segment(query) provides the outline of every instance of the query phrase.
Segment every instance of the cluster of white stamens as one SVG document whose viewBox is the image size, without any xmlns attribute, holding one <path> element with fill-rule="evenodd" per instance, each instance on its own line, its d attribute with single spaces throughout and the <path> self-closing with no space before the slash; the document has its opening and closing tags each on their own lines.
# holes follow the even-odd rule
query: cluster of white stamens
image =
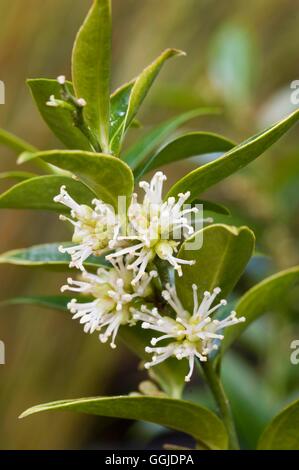
<svg viewBox="0 0 299 470">
<path fill-rule="evenodd" d="M 178 198 L 170 197 L 164 202 L 162 197 L 163 187 L 166 176 L 158 171 L 149 183 L 141 182 L 140 187 L 146 192 L 141 204 L 137 200 L 137 194 L 133 195 L 127 214 L 128 226 L 125 233 L 112 207 L 97 199 L 92 200 L 93 207 L 76 203 L 63 186 L 54 201 L 62 204 L 70 210 L 70 216 L 61 215 L 60 219 L 69 221 L 74 227 L 73 246 L 60 246 L 60 251 L 71 256 L 70 266 L 82 271 L 79 279 L 68 278 L 68 284 L 62 287 L 62 291 L 67 290 L 90 297 L 84 301 L 72 299 L 67 306 L 75 319 L 79 319 L 86 333 L 100 331 L 99 340 L 104 343 L 111 337 L 111 347 L 115 348 L 116 335 L 121 325 L 134 325 L 137 321 L 142 321 L 142 327 L 160 333 L 159 337 L 153 337 L 145 352 L 153 354 L 151 362 L 145 363 L 145 368 L 149 368 L 173 356 L 180 360 L 186 358 L 189 362 L 189 372 L 185 379 L 189 381 L 193 372 L 195 360 L 206 361 L 211 351 L 218 348 L 219 341 L 223 339 L 222 330 L 245 319 L 236 317 L 236 313 L 232 312 L 222 321 L 211 317 L 226 301 L 222 300 L 215 306 L 214 301 L 220 292 L 218 287 L 211 293 L 205 292 L 199 305 L 197 287 L 193 284 L 193 310 L 192 314 L 185 310 L 174 288 L 167 284 L 167 289 L 162 292 L 162 296 L 172 308 L 175 317 L 165 315 L 156 308 L 151 309 L 141 303 L 151 303 L 153 291 L 152 281 L 157 275 L 156 271 L 148 272 L 150 263 L 155 261 L 156 257 L 166 261 L 182 276 L 182 264 L 193 264 L 193 261 L 180 259 L 175 256 L 181 242 L 194 233 L 192 215 L 198 212 L 196 207 L 184 208 L 191 193 L 179 194 Z M 87 273 L 84 264 L 90 255 L 100 255 L 108 251 L 113 251 L 105 256 L 112 266 L 99 268 L 96 274 Z M 156 344 L 164 341 L 168 342 L 161 346 Z M 64 83 L 61 76 L 58 83 Z"/>
<path fill-rule="evenodd" d="M 150 285 L 151 281 L 158 274 L 154 271 L 145 274 L 140 282 L 133 288 L 131 283 L 132 277 L 131 272 L 127 270 L 126 264 L 122 258 L 114 263 L 113 268 L 99 268 L 96 274 L 92 274 L 85 271 L 82 275 L 80 280 L 68 279 L 68 284 L 61 288 L 62 292 L 67 290 L 90 296 L 92 299 L 87 302 L 80 302 L 76 299 L 72 299 L 67 306 L 73 315 L 73 319 L 80 319 L 80 323 L 84 325 L 84 332 L 91 333 L 105 329 L 99 336 L 100 341 L 104 343 L 111 337 L 111 347 L 116 348 L 115 339 L 120 326 L 127 324 L 132 324 L 133 320 L 132 315 L 129 308 L 134 300 L 138 298 L 144 299 L 152 294 Z"/>
<path fill-rule="evenodd" d="M 68 247 L 61 246 L 59 249 L 62 253 L 68 253 L 71 257 L 70 267 L 75 267 L 83 271 L 84 269 L 84 263 L 91 254 L 99 255 L 108 250 L 112 243 L 116 242 L 120 229 L 120 225 L 112 208 L 106 204 L 99 200 L 95 199 L 92 202 L 94 209 L 86 205 L 81 205 L 74 201 L 63 186 L 60 191 L 60 194 L 54 198 L 54 201 L 62 204 L 68 207 L 71 211 L 71 218 L 63 215 L 59 216 L 61 220 L 66 220 L 72 224 L 74 228 L 74 232 L 72 240 L 76 245 Z"/>
<path fill-rule="evenodd" d="M 180 360 L 187 357 L 189 364 L 189 372 L 184 380 L 189 381 L 193 372 L 196 357 L 201 361 L 206 361 L 208 356 L 213 350 L 218 349 L 217 340 L 223 340 L 222 330 L 227 327 L 246 320 L 244 317 L 236 318 L 236 312 L 232 311 L 224 320 L 213 319 L 212 316 L 220 307 L 226 305 L 226 301 L 223 298 L 218 304 L 213 306 L 214 301 L 221 290 L 220 288 L 215 288 L 212 293 L 205 292 L 200 305 L 198 299 L 197 286 L 193 284 L 193 310 L 192 315 L 184 309 L 177 295 L 175 288 L 168 285 L 166 290 L 162 292 L 163 298 L 167 301 L 174 311 L 176 315 L 175 319 L 168 316 L 164 316 L 160 314 L 157 308 L 150 309 L 143 305 L 140 310 L 132 309 L 133 317 L 135 321 L 142 321 L 142 327 L 145 329 L 150 329 L 164 334 L 160 336 L 152 338 L 150 346 L 146 348 L 146 352 L 153 354 L 151 362 L 145 363 L 145 368 L 149 368 L 156 365 L 173 356 Z M 157 343 L 166 340 L 168 341 L 168 345 L 156 347 Z"/>
<path fill-rule="evenodd" d="M 110 260 L 117 256 L 124 255 L 129 253 L 134 257 L 134 261 L 128 268 L 136 272 L 135 282 L 137 282 L 146 270 L 148 265 L 156 256 L 163 260 L 166 260 L 178 273 L 181 277 L 183 264 L 192 265 L 194 261 L 179 259 L 175 255 L 182 240 L 183 239 L 193 234 L 194 230 L 190 220 L 192 215 L 198 212 L 197 207 L 183 208 L 191 193 L 179 194 L 178 201 L 174 197 L 170 197 L 164 202 L 162 197 L 163 187 L 166 176 L 161 172 L 157 172 L 153 177 L 150 183 L 140 181 L 139 186 L 144 190 L 145 194 L 142 204 L 137 202 L 137 195 L 133 194 L 132 201 L 128 211 L 128 230 L 126 236 L 119 237 L 119 240 L 127 241 L 134 244 L 118 252 L 110 254 L 106 259 Z"/>
</svg>

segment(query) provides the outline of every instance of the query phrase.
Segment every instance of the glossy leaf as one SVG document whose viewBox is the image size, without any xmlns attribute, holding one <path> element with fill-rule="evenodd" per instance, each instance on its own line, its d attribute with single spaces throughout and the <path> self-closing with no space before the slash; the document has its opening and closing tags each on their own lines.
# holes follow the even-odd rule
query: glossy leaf
<svg viewBox="0 0 299 470">
<path fill-rule="evenodd" d="M 54 151 L 42 152 L 35 154 L 35 158 L 40 158 L 44 161 L 72 173 L 78 177 L 92 189 L 96 193 L 97 197 L 117 208 L 118 196 L 125 196 L 130 199 L 132 193 L 134 184 L 133 175 L 129 167 L 119 159 L 108 155 L 77 151 Z"/>
<path fill-rule="evenodd" d="M 163 143 L 166 138 L 180 126 L 192 119 L 202 115 L 215 114 L 220 111 L 215 108 L 197 108 L 199 109 L 192 110 L 170 119 L 162 123 L 153 129 L 140 139 L 124 154 L 123 159 L 128 163 L 131 168 L 135 169 L 140 163 L 145 163 L 146 157 L 160 145 Z"/>
<path fill-rule="evenodd" d="M 69 264 L 71 260 L 70 256 L 66 253 L 61 253 L 59 250 L 59 246 L 64 245 L 64 246 L 71 245 L 71 243 L 51 243 L 47 244 L 36 245 L 26 248 L 8 251 L 0 255 L 0 264 L 9 264 L 23 266 L 48 268 L 52 270 L 69 270 Z M 103 257 L 90 256 L 86 261 L 85 264 L 87 268 L 95 268 L 106 263 Z"/>
<path fill-rule="evenodd" d="M 175 49 L 166 49 L 158 58 L 142 71 L 138 77 L 133 82 L 132 89 L 128 83 L 128 92 L 130 89 L 130 94 L 126 111 L 123 117 L 123 121 L 119 120 L 119 129 L 114 138 L 114 142 L 112 143 L 115 153 L 118 154 L 122 142 L 126 131 L 128 129 L 136 115 L 142 103 L 149 91 L 155 79 L 159 73 L 165 61 L 174 56 L 183 55 L 183 52 Z"/>
<path fill-rule="evenodd" d="M 184 159 L 201 155 L 215 153 L 224 152 L 235 146 L 234 143 L 222 136 L 208 132 L 193 132 L 191 133 L 185 134 L 177 138 L 169 143 L 161 149 L 146 163 L 139 166 L 134 173 L 137 178 L 143 174 L 164 165 Z"/>
<path fill-rule="evenodd" d="M 95 415 L 147 421 L 171 428 L 191 435 L 197 442 L 202 444 L 209 449 L 227 449 L 227 435 L 223 424 L 217 416 L 207 409 L 184 400 L 178 400 L 169 398 L 142 396 L 119 396 L 117 397 L 101 397 L 85 398 L 74 400 L 64 400 L 36 406 L 29 409 L 22 414 L 21 418 L 44 411 L 75 411 Z"/>
<path fill-rule="evenodd" d="M 9 305 L 34 305 L 56 310 L 67 311 L 67 305 L 73 297 L 61 295 L 55 296 L 39 296 L 21 297 L 17 297 L 6 300 L 0 302 L 0 308 Z"/>
<path fill-rule="evenodd" d="M 299 109 L 287 117 L 265 131 L 258 134 L 235 147 L 224 155 L 216 160 L 202 166 L 188 174 L 177 182 L 169 191 L 166 197 L 175 196 L 182 192 L 191 191 L 190 201 L 210 187 L 247 165 L 259 156 L 272 145 L 290 129 L 299 119 Z"/>
<path fill-rule="evenodd" d="M 225 215 L 230 215 L 231 213 L 229 209 L 223 205 L 215 202 L 202 199 L 196 199 L 192 202 L 192 206 L 195 206 L 196 204 L 204 206 L 203 207 L 203 211 L 213 212 L 218 214 Z"/>
<path fill-rule="evenodd" d="M 192 237 L 184 242 L 178 254 L 178 258 L 189 260 L 196 260 L 195 264 L 191 266 L 187 265 L 183 266 L 183 277 L 176 276 L 176 284 L 179 296 L 185 306 L 189 311 L 193 309 L 192 286 L 195 283 L 198 287 L 198 292 L 199 298 L 202 298 L 204 291 L 211 291 L 216 287 L 222 288 L 221 297 L 225 298 L 231 291 L 243 272 L 253 252 L 255 238 L 253 232 L 246 227 L 235 228 L 235 227 L 218 224 L 209 226 L 198 232 Z M 199 243 L 202 239 L 202 247 L 196 246 L 195 241 Z M 191 249 L 190 243 L 193 243 L 193 249 Z"/>
<path fill-rule="evenodd" d="M 87 139 L 79 129 L 75 127 L 72 113 L 67 109 L 56 107 L 49 107 L 46 104 L 52 94 L 57 98 L 60 98 L 60 92 L 61 88 L 56 80 L 44 79 L 30 79 L 27 82 L 40 113 L 44 120 L 55 135 L 68 149 L 91 150 L 91 147 Z M 35 152 L 37 150 L 33 148 L 23 148 L 21 151 Z M 73 87 L 71 82 L 66 82 L 71 93 L 74 93 Z"/>
<path fill-rule="evenodd" d="M 246 293 L 238 302 L 235 307 L 239 317 L 240 316 L 246 316 L 246 322 L 235 325 L 234 328 L 228 329 L 223 340 L 221 350 L 223 352 L 230 346 L 232 342 L 236 340 L 249 325 L 263 314 L 268 312 L 273 309 L 275 310 L 277 306 L 281 307 L 283 299 L 284 299 L 291 288 L 299 282 L 299 267 L 297 266 L 278 273 L 265 279 L 246 292 Z"/>
<path fill-rule="evenodd" d="M 128 108 L 125 121 L 125 129 L 129 126 L 132 120 L 136 115 L 143 101 L 157 76 L 166 60 L 172 57 L 176 56 L 185 55 L 185 53 L 179 50 L 173 49 L 166 49 L 156 60 L 145 69 L 141 73 L 136 79 L 134 83 L 130 97 Z"/>
<path fill-rule="evenodd" d="M 84 22 L 77 35 L 73 49 L 72 60 L 72 74 L 75 91 L 78 98 L 84 98 L 87 104 L 84 110 L 84 116 L 88 124 L 98 137 L 101 147 L 104 152 L 108 151 L 109 136 L 110 80 L 111 56 L 111 4 L 110 0 L 93 0 L 93 4 Z"/>
<path fill-rule="evenodd" d="M 261 437 L 258 444 L 258 450 L 299 450 L 299 435 L 298 431 L 299 425 L 299 400 L 297 400 L 288 406 L 275 417 L 266 428 Z"/>
<path fill-rule="evenodd" d="M 6 172 L 0 173 L 0 180 L 6 180 L 6 179 L 10 180 L 23 181 L 30 178 L 37 176 L 36 174 L 28 172 L 18 171 L 10 171 Z"/>
<path fill-rule="evenodd" d="M 110 104 L 110 150 L 112 154 L 118 155 L 120 149 L 121 143 L 124 118 L 125 118 L 128 107 L 131 92 L 134 84 L 134 80 L 130 82 L 125 84 L 119 88 L 111 95 Z"/>
<path fill-rule="evenodd" d="M 42 176 L 29 179 L 17 184 L 5 192 L 0 195 L 0 208 L 19 209 L 38 209 L 54 211 L 61 213 L 68 212 L 66 206 L 54 202 L 53 199 L 60 191 L 61 186 L 65 185 L 70 195 L 80 204 L 91 204 L 91 201 L 95 198 L 95 193 L 93 192 L 84 184 L 71 178 L 64 176 L 57 176 L 51 175 L 49 176 Z"/>
<path fill-rule="evenodd" d="M 37 149 L 32 145 L 20 138 L 9 132 L 2 129 L 0 129 L 0 145 L 3 145 L 9 148 L 17 153 L 20 153 L 26 151 L 35 152 Z"/>
</svg>

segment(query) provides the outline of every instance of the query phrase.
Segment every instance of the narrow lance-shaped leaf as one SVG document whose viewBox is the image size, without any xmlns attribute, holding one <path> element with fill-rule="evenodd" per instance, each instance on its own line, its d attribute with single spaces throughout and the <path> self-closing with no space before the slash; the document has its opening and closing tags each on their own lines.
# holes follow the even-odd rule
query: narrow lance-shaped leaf
<svg viewBox="0 0 299 470">
<path fill-rule="evenodd" d="M 176 276 L 176 284 L 178 293 L 185 307 L 191 311 L 193 310 L 192 288 L 194 282 L 198 287 L 198 292 L 199 298 L 202 298 L 204 291 L 212 291 L 216 286 L 222 289 L 221 294 L 224 298 L 229 294 L 239 279 L 245 268 L 253 252 L 255 239 L 253 232 L 247 227 L 235 227 L 218 224 L 209 226 L 198 232 L 192 237 L 184 242 L 178 254 L 178 258 L 196 261 L 192 266 L 183 265 L 183 277 Z"/>
<path fill-rule="evenodd" d="M 130 95 L 134 84 L 134 80 L 130 82 L 125 84 L 120 87 L 111 95 L 110 102 L 110 149 L 111 153 L 117 155 L 120 150 L 122 134 L 122 128 L 124 120 L 128 107 Z"/>
<path fill-rule="evenodd" d="M 74 174 L 90 187 L 100 199 L 116 208 L 118 207 L 118 196 L 126 197 L 129 200 L 132 194 L 134 182 L 132 172 L 126 163 L 115 157 L 103 154 L 98 154 L 89 152 L 73 151 L 58 151 L 54 150 L 52 151 L 36 153 L 35 157 L 40 158 L 44 161 L 58 167 L 68 171 Z"/>
<path fill-rule="evenodd" d="M 167 49 L 151 64 L 137 77 L 134 83 L 130 97 L 128 108 L 125 121 L 125 128 L 127 128 L 137 113 L 143 101 L 157 76 L 166 60 L 172 57 L 180 55 L 184 55 L 186 54 L 182 51 L 174 49 Z"/>
<path fill-rule="evenodd" d="M 133 82 L 133 86 L 128 85 L 127 91 L 130 91 L 130 94 L 127 108 L 122 121 L 119 119 L 119 130 L 114 136 L 112 144 L 115 153 L 118 154 L 126 131 L 135 117 L 142 103 L 149 91 L 154 81 L 166 60 L 174 56 L 183 55 L 183 52 L 175 49 L 167 49 L 151 64 L 141 72 L 141 73 Z"/>
<path fill-rule="evenodd" d="M 49 100 L 50 96 L 53 95 L 57 98 L 60 98 L 61 87 L 56 80 L 44 79 L 30 79 L 27 82 L 40 113 L 45 122 L 56 136 L 66 147 L 71 149 L 88 150 L 92 149 L 87 139 L 84 135 L 74 124 L 72 113 L 67 109 L 59 107 L 51 107 L 46 104 Z M 70 93 L 74 94 L 73 86 L 71 82 L 66 82 Z M 33 148 L 25 148 L 21 151 L 32 152 L 36 152 L 37 150 Z"/>
<path fill-rule="evenodd" d="M 190 201 L 201 193 L 218 182 L 244 167 L 258 157 L 288 131 L 299 119 L 299 109 L 273 126 L 240 144 L 218 159 L 202 166 L 188 174 L 171 187 L 166 197 L 175 196 L 182 192 L 191 191 Z"/>
<path fill-rule="evenodd" d="M 22 139 L 7 131 L 0 129 L 0 144 L 9 148 L 18 154 L 22 152 L 35 152 L 38 150 L 34 146 Z M 36 166 L 37 166 L 46 171 L 51 173 L 50 167 L 46 164 L 37 159 L 35 162 Z"/>
<path fill-rule="evenodd" d="M 143 163 L 137 167 L 137 168 L 134 172 L 136 178 L 140 178 L 145 173 L 167 164 L 184 159 L 200 155 L 224 152 L 235 146 L 234 143 L 222 136 L 208 132 L 193 132 L 191 133 L 185 134 L 177 138 L 169 143 L 157 152 L 147 163 Z"/>
<path fill-rule="evenodd" d="M 104 152 L 108 152 L 109 140 L 110 75 L 111 61 L 111 4 L 110 0 L 93 0 L 93 4 L 84 22 L 77 35 L 73 49 L 72 60 L 72 74 L 75 91 L 78 98 L 84 98 L 87 104 L 84 110 L 84 116 L 87 123 L 96 134 L 99 140 L 101 147 Z"/>
<path fill-rule="evenodd" d="M 37 176 L 36 174 L 30 172 L 16 171 L 10 171 L 6 172 L 0 173 L 0 180 L 10 180 L 23 181 L 30 178 Z"/>
<path fill-rule="evenodd" d="M 183 432 L 192 436 L 198 444 L 202 444 L 206 448 L 215 450 L 227 448 L 228 438 L 223 423 L 217 416 L 207 409 L 200 406 L 184 400 L 179 400 L 161 397 L 137 396 L 119 396 L 117 397 L 101 397 L 85 398 L 74 400 L 64 400 L 36 406 L 24 412 L 21 416 L 23 418 L 32 414 L 44 411 L 72 411 L 86 413 L 94 415 L 113 417 L 146 421 L 158 424 Z"/>
<path fill-rule="evenodd" d="M 258 450 L 299 450 L 299 435 L 298 431 L 299 423 L 299 400 L 297 400 L 288 406 L 275 417 L 266 428 L 261 437 L 258 444 Z"/>
<path fill-rule="evenodd" d="M 0 130 L 0 145 L 3 145 L 11 149 L 17 153 L 20 153 L 26 151 L 34 152 L 38 150 L 35 147 L 24 140 L 5 130 L 1 129 Z"/>
<path fill-rule="evenodd" d="M 231 214 L 229 209 L 223 205 L 215 202 L 202 199 L 195 199 L 192 203 L 192 205 L 196 206 L 197 205 L 202 205 L 203 207 L 203 211 L 213 212 L 219 214 L 225 215 L 229 215 Z"/>
<path fill-rule="evenodd" d="M 240 316 L 246 316 L 246 322 L 235 325 L 234 327 L 228 330 L 222 343 L 221 351 L 223 352 L 230 346 L 232 342 L 236 340 L 249 325 L 263 314 L 283 306 L 286 295 L 293 286 L 299 282 L 299 267 L 298 266 L 285 270 L 267 278 L 249 290 L 245 294 L 238 302 L 235 307 L 239 317 Z"/>
<path fill-rule="evenodd" d="M 52 175 L 48 176 L 42 176 L 29 179 L 17 184 L 5 192 L 0 195 L 0 208 L 17 209 L 33 209 L 48 210 L 62 213 L 69 212 L 67 207 L 53 201 L 54 198 L 60 191 L 61 186 L 66 186 L 69 193 L 79 204 L 90 204 L 95 197 L 95 193 L 84 184 L 69 177 Z"/>
<path fill-rule="evenodd" d="M 67 304 L 71 301 L 72 297 L 68 296 L 60 295 L 55 296 L 40 296 L 20 297 L 16 297 L 6 300 L 0 302 L 0 308 L 5 307 L 9 305 L 35 305 L 41 307 L 47 308 L 52 310 L 67 311 Z"/>
<path fill-rule="evenodd" d="M 68 271 L 70 270 L 69 266 L 71 259 L 68 253 L 62 253 L 58 250 L 61 245 L 66 246 L 72 243 L 51 243 L 32 246 L 28 248 L 13 250 L 0 254 L 0 264 L 9 264 L 30 267 L 40 267 L 52 270 L 62 271 Z M 91 256 L 85 261 L 85 266 L 89 269 L 94 269 L 106 263 L 103 257 Z"/>
<path fill-rule="evenodd" d="M 138 165 L 142 163 L 146 163 L 148 155 L 164 142 L 165 139 L 180 126 L 190 120 L 199 116 L 219 113 L 218 108 L 200 108 L 183 113 L 180 115 L 167 120 L 153 129 L 140 139 L 130 148 L 124 153 L 123 158 L 129 166 L 133 169 L 137 168 Z"/>
</svg>

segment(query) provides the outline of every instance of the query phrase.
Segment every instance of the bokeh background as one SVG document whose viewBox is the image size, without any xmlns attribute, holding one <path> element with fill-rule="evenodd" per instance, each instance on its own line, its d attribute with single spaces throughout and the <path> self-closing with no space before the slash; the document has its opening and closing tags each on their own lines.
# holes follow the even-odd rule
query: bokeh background
<svg viewBox="0 0 299 470">
<path fill-rule="evenodd" d="M 222 116 L 195 119 L 187 129 L 217 131 L 239 142 L 284 116 L 294 108 L 290 101 L 290 83 L 299 78 L 298 59 L 299 7 L 295 0 L 225 0 L 113 0 L 113 88 L 133 77 L 166 47 L 176 47 L 187 51 L 187 57 L 174 60 L 167 64 L 141 112 L 142 129 L 130 131 L 128 145 L 154 125 L 177 113 L 200 106 L 217 106 L 223 108 Z M 17 416 L 30 405 L 63 398 L 126 393 L 136 389 L 145 376 L 138 368 L 138 360 L 120 345 L 116 352 L 99 344 L 96 336 L 84 335 L 80 326 L 65 314 L 22 306 L 5 307 L 0 310 L 0 339 L 6 343 L 6 365 L 0 366 L 0 449 L 137 448 L 160 446 L 162 441 L 185 443 L 185 439 L 156 426 L 70 414 L 46 414 L 19 421 Z M 0 78 L 6 84 L 6 104 L 0 106 L 0 126 L 19 135 L 42 149 L 61 147 L 39 116 L 25 83 L 27 77 L 55 77 L 60 74 L 70 75 L 70 55 L 75 34 L 90 4 L 90 0 L 0 0 L 1 16 L 0 41 Z M 228 206 L 232 213 L 226 222 L 250 225 L 256 231 L 258 254 L 250 264 L 236 291 L 238 295 L 268 274 L 299 263 L 299 128 L 290 132 L 260 159 L 211 190 L 207 196 Z M 299 292 L 295 289 L 280 305 L 250 328 L 225 361 L 224 378 L 233 406 L 244 447 L 252 447 L 268 419 L 284 404 L 299 395 L 299 366 L 290 365 L 290 341 L 299 338 L 298 313 Z M 66 239 L 67 234 L 55 215 L 36 212 L 1 211 L 0 247 L 2 251 L 50 241 Z M 15 295 L 56 294 L 65 275 L 0 265 L 0 299 Z M 210 397 L 200 383 L 195 381 L 188 388 L 187 395 L 213 407 Z M 196 166 L 196 158 L 168 169 L 169 183 Z M 1 147 L 0 171 L 16 168 L 15 155 Z M 9 185 L 0 180 L 0 188 L 3 192 Z"/>
</svg>

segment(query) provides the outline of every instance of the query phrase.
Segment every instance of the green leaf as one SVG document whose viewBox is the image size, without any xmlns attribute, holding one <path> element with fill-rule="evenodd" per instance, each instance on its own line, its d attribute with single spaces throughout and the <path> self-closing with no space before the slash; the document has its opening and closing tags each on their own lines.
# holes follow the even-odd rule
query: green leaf
<svg viewBox="0 0 299 470">
<path fill-rule="evenodd" d="M 48 210 L 62 213 L 69 212 L 67 208 L 59 203 L 55 203 L 53 199 L 60 191 L 61 186 L 66 186 L 69 193 L 79 204 L 85 204 L 90 205 L 95 196 L 95 194 L 84 184 L 71 178 L 63 176 L 57 176 L 51 175 L 49 176 L 42 176 L 29 179 L 17 184 L 5 192 L 0 195 L 0 208 L 19 209 L 37 209 Z"/>
<path fill-rule="evenodd" d="M 160 124 L 140 139 L 124 154 L 123 158 L 132 169 L 135 169 L 139 164 L 144 163 L 147 156 L 160 145 L 163 143 L 166 138 L 180 126 L 192 119 L 202 115 L 216 114 L 220 111 L 216 108 L 200 108 L 186 112 L 180 115 L 170 119 Z"/>
<path fill-rule="evenodd" d="M 110 104 L 110 150 L 112 154 L 117 155 L 120 150 L 122 135 L 123 124 L 126 114 L 128 107 L 131 92 L 134 84 L 134 80 L 130 82 L 125 84 L 120 87 L 111 95 Z"/>
<path fill-rule="evenodd" d="M 96 193 L 97 196 L 105 202 L 112 205 L 117 209 L 118 200 L 118 196 L 125 196 L 129 199 L 133 191 L 134 181 L 132 172 L 128 165 L 117 158 L 109 155 L 78 151 L 58 151 L 54 150 L 52 151 L 40 152 L 34 155 L 36 158 L 40 158 L 50 164 L 71 172 L 77 176 Z"/>
<path fill-rule="evenodd" d="M 44 120 L 55 135 L 68 149 L 91 150 L 91 147 L 87 139 L 79 129 L 75 127 L 72 114 L 68 109 L 57 107 L 49 107 L 46 104 L 52 94 L 59 99 L 61 87 L 56 80 L 44 79 L 30 79 L 27 82 L 40 113 Z M 20 151 L 36 152 L 36 149 L 32 148 L 24 148 Z M 71 93 L 74 93 L 73 87 L 71 82 L 66 82 Z"/>
<path fill-rule="evenodd" d="M 0 307 L 4 307 L 8 305 L 34 305 L 41 306 L 45 308 L 54 309 L 56 310 L 67 311 L 67 305 L 73 297 L 68 296 L 58 295 L 56 296 L 41 296 L 21 297 L 17 297 L 6 300 L 0 302 Z"/>
<path fill-rule="evenodd" d="M 38 152 L 22 152 L 19 156 L 17 160 L 17 164 L 20 165 L 32 161 L 30 160 L 34 160 L 36 157 L 36 153 Z"/>
<path fill-rule="evenodd" d="M 25 151 L 34 152 L 38 150 L 33 146 L 22 139 L 16 136 L 9 132 L 2 129 L 0 129 L 0 145 L 3 145 L 11 149 L 17 153 L 20 153 Z"/>
<path fill-rule="evenodd" d="M 0 180 L 11 179 L 18 181 L 23 181 L 30 178 L 37 176 L 36 174 L 28 172 L 18 171 L 10 171 L 6 172 L 0 173 Z"/>
<path fill-rule="evenodd" d="M 261 437 L 258 444 L 258 450 L 299 450 L 299 435 L 298 431 L 299 423 L 299 400 L 297 400 L 288 406 L 275 417 L 266 428 Z"/>
<path fill-rule="evenodd" d="M 199 204 L 203 205 L 203 211 L 213 212 L 218 214 L 227 215 L 231 215 L 231 214 L 230 210 L 223 205 L 215 202 L 202 199 L 194 199 L 193 203 L 192 201 L 192 206 L 201 205 Z"/>
<path fill-rule="evenodd" d="M 278 273 L 265 279 L 246 292 L 246 293 L 238 302 L 235 307 L 239 317 L 240 316 L 246 316 L 246 322 L 237 324 L 232 328 L 227 330 L 221 346 L 221 352 L 223 352 L 230 346 L 232 342 L 236 340 L 249 325 L 263 314 L 268 312 L 273 309 L 275 310 L 277 306 L 282 307 L 282 301 L 293 286 L 299 282 L 299 266 L 297 266 Z"/>
<path fill-rule="evenodd" d="M 75 400 L 64 400 L 36 406 L 29 409 L 20 416 L 21 418 L 44 411 L 73 411 L 95 415 L 147 421 L 171 428 L 191 435 L 197 442 L 202 444 L 209 449 L 227 449 L 228 440 L 226 432 L 223 424 L 217 416 L 207 409 L 184 400 L 178 400 L 169 398 L 142 396 L 120 396 L 116 397 L 103 397 L 83 398 Z"/>
<path fill-rule="evenodd" d="M 172 57 L 177 56 L 185 55 L 185 52 L 175 49 L 166 49 L 156 60 L 145 69 L 141 73 L 136 79 L 134 83 L 130 97 L 128 108 L 125 121 L 125 129 L 129 126 L 132 120 L 136 115 L 143 101 L 166 60 Z"/>
<path fill-rule="evenodd" d="M 155 61 L 142 71 L 140 75 L 133 81 L 133 87 L 129 82 L 127 91 L 130 91 L 130 94 L 126 111 L 123 116 L 123 120 L 119 119 L 119 130 L 114 138 L 113 147 L 116 154 L 118 153 L 126 131 L 130 126 L 138 111 L 142 103 L 149 91 L 155 79 L 159 73 L 165 61 L 174 56 L 185 54 L 183 52 L 175 49 L 166 49 Z M 127 101 L 127 94 L 126 99 Z"/>
<path fill-rule="evenodd" d="M 175 398 L 180 398 L 185 384 L 184 378 L 187 372 L 187 366 L 185 362 L 170 358 L 154 368 L 149 372 L 151 376 L 161 387 L 166 394 Z M 121 326 L 118 336 L 131 351 L 143 360 L 148 360 L 148 356 L 145 352 L 145 347 L 149 345 L 152 335 L 137 325 L 133 327 L 125 326 Z M 62 310 L 68 312 L 67 305 L 74 295 L 70 297 L 66 296 L 49 296 L 19 297 L 7 300 L 1 303 L 4 305 L 8 303 L 19 304 L 30 304 L 48 308 Z M 37 252 L 39 247 L 32 247 L 36 260 L 33 265 L 31 253 L 29 252 L 18 253 L 18 250 L 2 255 L 5 256 L 3 262 L 7 262 L 5 258 L 10 257 L 13 264 L 19 264 L 31 266 L 45 266 L 51 268 L 67 267 L 64 263 L 66 259 L 62 260 L 59 265 L 53 258 L 57 255 L 53 252 L 55 245 L 50 249 L 49 260 L 48 264 L 39 263 L 38 254 L 34 249 L 37 248 Z M 87 264 L 90 270 L 95 267 L 96 262 L 98 266 L 100 258 L 90 257 Z"/>
<path fill-rule="evenodd" d="M 299 119 L 299 109 L 287 117 L 265 131 L 258 134 L 235 147 L 224 155 L 216 160 L 202 166 L 188 174 L 177 182 L 169 191 L 165 198 L 172 196 L 176 196 L 187 191 L 191 192 L 190 201 L 210 187 L 247 165 L 259 156 L 272 145 L 290 129 Z"/>
<path fill-rule="evenodd" d="M 161 149 L 146 163 L 138 166 L 134 173 L 136 178 L 140 178 L 145 173 L 167 164 L 184 159 L 201 155 L 215 153 L 224 152 L 232 148 L 235 144 L 222 136 L 208 132 L 194 132 L 185 134 L 177 138 L 169 143 Z"/>
<path fill-rule="evenodd" d="M 75 91 L 78 98 L 84 98 L 87 104 L 84 110 L 84 116 L 87 123 L 96 134 L 98 138 L 103 151 L 107 153 L 109 146 L 109 138 L 110 90 L 111 46 L 111 4 L 110 0 L 94 0 L 91 8 L 84 22 L 77 35 L 73 49 L 72 60 L 72 74 Z"/>
<path fill-rule="evenodd" d="M 178 254 L 178 258 L 189 260 L 196 260 L 195 264 L 191 266 L 187 265 L 183 266 L 183 277 L 176 276 L 176 283 L 178 294 L 184 305 L 189 311 L 193 309 L 192 286 L 195 283 L 198 287 L 199 298 L 202 298 L 204 291 L 211 291 L 216 287 L 221 287 L 221 297 L 224 298 L 230 293 L 243 272 L 253 252 L 255 238 L 253 232 L 246 227 L 239 228 L 218 224 L 209 226 L 198 232 L 192 237 L 184 242 L 181 247 Z M 195 241 L 199 244 L 202 239 L 202 247 L 196 247 Z M 190 246 L 190 242 L 194 243 L 194 247 Z"/>
<path fill-rule="evenodd" d="M 52 270 L 70 270 L 69 265 L 71 258 L 67 253 L 61 253 L 59 250 L 59 245 L 68 246 L 72 243 L 51 243 L 47 244 L 36 245 L 26 248 L 8 251 L 0 255 L 0 264 L 9 264 L 23 266 L 48 268 Z M 87 268 L 95 268 L 101 266 L 106 263 L 103 257 L 90 256 L 85 263 Z"/>
</svg>

